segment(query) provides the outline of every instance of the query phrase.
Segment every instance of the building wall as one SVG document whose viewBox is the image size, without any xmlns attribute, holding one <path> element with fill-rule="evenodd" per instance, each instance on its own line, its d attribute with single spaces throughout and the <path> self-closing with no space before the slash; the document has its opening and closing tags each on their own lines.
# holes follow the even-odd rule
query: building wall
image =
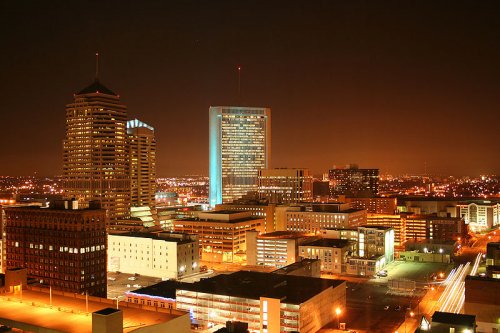
<svg viewBox="0 0 500 333">
<path fill-rule="evenodd" d="M 258 232 L 254 231 L 247 232 L 247 265 L 259 265 L 272 266 L 278 268 L 280 268 L 296 262 L 298 255 L 298 247 L 299 239 L 295 238 L 259 236 Z"/>
<path fill-rule="evenodd" d="M 299 246 L 299 253 L 300 257 L 308 259 L 321 259 L 321 272 L 327 272 L 337 274 L 342 274 L 345 270 L 345 266 L 347 258 L 347 252 L 353 250 L 353 245 L 348 245 L 344 247 L 328 247 L 314 246 L 306 244 Z"/>
<path fill-rule="evenodd" d="M 319 331 L 325 325 L 337 319 L 336 317 L 335 310 L 339 307 L 344 314 L 346 310 L 346 283 L 344 282 L 335 288 L 329 288 L 300 305 L 300 327 L 299 331 L 302 333 L 311 333 Z"/>
<path fill-rule="evenodd" d="M 202 260 L 221 262 L 234 262 L 234 255 L 238 252 L 246 252 L 246 232 L 253 230 L 262 231 L 263 219 L 249 219 L 245 221 L 234 222 L 228 221 L 206 221 L 187 219 L 174 221 L 174 230 L 178 232 L 198 235 L 202 254 Z"/>
<path fill-rule="evenodd" d="M 170 241 L 141 237 L 114 235 L 109 234 L 108 237 L 108 271 L 119 271 L 123 273 L 133 274 L 138 273 L 143 275 L 161 278 L 167 278 L 176 279 L 184 275 L 189 275 L 199 272 L 199 246 L 198 241 L 194 241 L 184 244 L 180 244 L 174 241 Z"/>
<path fill-rule="evenodd" d="M 367 216 L 366 211 L 362 210 L 357 211 L 335 213 L 333 212 L 319 212 L 297 211 L 286 211 L 286 222 L 287 230 L 292 231 L 319 233 L 321 229 L 332 228 L 346 228 L 359 226 L 367 223 Z"/>
<path fill-rule="evenodd" d="M 271 147 L 271 110 L 267 108 L 237 107 L 210 107 L 209 114 L 209 169 L 210 179 L 209 204 L 213 207 L 217 204 L 230 202 L 241 197 L 251 191 L 257 192 L 258 186 L 258 170 L 270 167 Z"/>
<path fill-rule="evenodd" d="M 219 204 L 215 206 L 215 210 L 227 210 L 246 211 L 251 212 L 251 216 L 264 219 L 263 231 L 266 233 L 277 231 L 275 217 L 276 204 L 259 205 L 247 204 L 240 204 L 234 203 L 232 204 Z M 285 230 L 284 228 L 278 230 Z"/>
<path fill-rule="evenodd" d="M 309 202 L 313 200 L 312 191 L 312 177 L 309 173 L 309 169 L 298 169 L 279 168 L 275 169 L 264 169 L 259 171 L 259 178 L 258 191 L 260 199 L 267 199 L 270 203 L 277 204 L 281 204 L 305 202 Z"/>
<path fill-rule="evenodd" d="M 15 268 L 20 267 L 27 268 L 29 277 L 35 278 L 44 285 L 51 286 L 55 289 L 77 293 L 87 292 L 95 296 L 106 297 L 107 282 L 106 277 L 106 213 L 103 209 L 89 210 L 55 209 L 44 209 L 31 207 L 23 208 L 6 208 L 7 256 L 6 268 Z"/>
<path fill-rule="evenodd" d="M 329 170 L 330 196 L 333 197 L 340 195 L 346 195 L 355 197 L 370 196 L 375 196 L 378 194 L 379 178 L 379 169 L 359 169 L 356 165 L 351 165 L 344 168 L 338 168 Z"/>
<path fill-rule="evenodd" d="M 358 198 L 345 197 L 345 202 L 350 204 L 352 208 L 359 209 L 363 209 L 367 211 L 367 213 L 382 214 L 395 214 L 397 207 L 397 198 L 380 197 Z"/>
<path fill-rule="evenodd" d="M 468 224 L 470 229 L 474 231 L 480 231 L 485 230 L 491 228 L 500 224 L 500 204 L 498 203 L 495 204 L 491 203 L 484 203 L 484 204 L 472 202 L 472 203 L 459 204 L 458 207 L 459 216 L 463 218 L 466 224 Z"/>
</svg>

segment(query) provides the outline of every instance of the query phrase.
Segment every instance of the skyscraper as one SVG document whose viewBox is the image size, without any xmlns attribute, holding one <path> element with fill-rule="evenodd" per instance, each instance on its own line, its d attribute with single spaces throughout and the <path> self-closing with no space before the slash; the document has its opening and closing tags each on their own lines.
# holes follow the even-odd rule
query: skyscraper
<svg viewBox="0 0 500 333">
<path fill-rule="evenodd" d="M 99 200 L 106 211 L 110 220 L 129 217 L 130 207 L 130 185 L 128 152 L 126 128 L 127 108 L 121 103 L 118 95 L 100 83 L 96 78 L 95 82 L 74 95 L 74 102 L 66 106 L 66 133 L 63 145 L 63 164 L 64 190 L 66 196 L 76 198 L 81 204 L 85 205 L 92 200 Z"/>
<path fill-rule="evenodd" d="M 131 187 L 131 205 L 137 207 L 144 206 L 155 207 L 156 177 L 156 142 L 154 132 L 154 128 L 145 123 L 135 119 L 127 122 L 127 131 L 129 146 L 129 155 L 130 167 L 129 167 Z"/>
<path fill-rule="evenodd" d="M 270 108 L 246 107 L 210 107 L 209 114 L 209 165 L 210 181 L 209 202 L 211 206 L 222 203 L 227 203 L 244 195 L 251 191 L 257 192 L 258 186 L 258 170 L 270 167 L 271 135 L 271 112 Z"/>
<path fill-rule="evenodd" d="M 266 199 L 273 204 L 282 204 L 304 202 L 312 201 L 312 186 L 313 180 L 309 173 L 309 169 L 297 168 L 277 168 L 273 169 L 263 169 L 259 171 L 258 186 L 259 197 L 262 199 Z"/>
</svg>

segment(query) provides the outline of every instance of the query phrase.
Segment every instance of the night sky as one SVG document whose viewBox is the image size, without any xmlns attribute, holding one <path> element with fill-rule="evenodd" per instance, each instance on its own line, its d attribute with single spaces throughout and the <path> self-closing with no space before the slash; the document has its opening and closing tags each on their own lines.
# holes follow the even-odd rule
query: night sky
<svg viewBox="0 0 500 333">
<path fill-rule="evenodd" d="M 208 107 L 214 105 L 266 106 L 272 108 L 272 167 L 308 167 L 315 173 L 325 172 L 329 167 L 355 163 L 363 167 L 379 167 L 382 173 L 423 173 L 426 163 L 428 173 L 464 175 L 500 174 L 499 142 L 500 78 L 500 3 L 496 1 L 248 1 L 38 1 L 0 0 L 0 175 L 55 175 L 61 173 L 66 104 L 72 101 L 72 94 L 94 81 L 94 52 L 100 51 L 100 81 L 119 94 L 128 107 L 130 119 L 136 117 L 155 127 L 158 144 L 158 176 L 208 174 Z M 241 98 L 237 93 L 237 65 L 242 65 Z"/>
</svg>

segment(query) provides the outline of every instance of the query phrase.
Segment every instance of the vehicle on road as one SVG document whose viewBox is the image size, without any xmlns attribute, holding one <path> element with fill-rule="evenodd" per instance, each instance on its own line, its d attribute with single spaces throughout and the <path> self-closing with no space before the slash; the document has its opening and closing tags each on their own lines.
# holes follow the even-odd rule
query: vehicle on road
<svg viewBox="0 0 500 333">
<path fill-rule="evenodd" d="M 399 305 L 395 307 L 395 311 L 400 311 L 401 310 L 401 306 Z"/>
<path fill-rule="evenodd" d="M 384 306 L 384 310 L 388 310 L 390 308 L 389 305 L 385 305 L 387 306 Z"/>
<path fill-rule="evenodd" d="M 133 276 L 131 277 L 129 277 L 128 280 L 133 281 L 137 280 L 137 277 Z"/>
</svg>

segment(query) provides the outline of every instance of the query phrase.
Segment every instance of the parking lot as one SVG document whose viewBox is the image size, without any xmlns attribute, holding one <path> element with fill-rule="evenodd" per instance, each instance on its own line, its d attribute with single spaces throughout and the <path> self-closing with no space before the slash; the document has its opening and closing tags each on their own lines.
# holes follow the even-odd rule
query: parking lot
<svg viewBox="0 0 500 333">
<path fill-rule="evenodd" d="M 357 282 L 353 279 L 347 279 L 347 309 L 341 314 L 340 322 L 345 322 L 348 329 L 371 332 L 393 332 L 400 326 L 412 310 L 416 321 L 419 316 L 421 311 L 419 303 L 425 295 L 427 291 L 425 287 L 428 282 L 429 277 L 434 273 L 447 272 L 452 269 L 452 265 L 436 263 L 419 263 L 398 261 L 390 264 L 386 267 L 387 273 L 387 277 L 375 277 L 370 279 L 365 282 L 361 280 Z M 415 292 L 404 295 L 391 295 L 387 286 L 388 279 L 398 279 L 404 278 L 416 281 L 417 285 Z M 333 329 L 337 326 L 336 321 L 326 327 L 326 329 Z"/>
<path fill-rule="evenodd" d="M 162 280 L 159 278 L 143 276 L 136 276 L 132 274 L 120 273 L 112 272 L 108 272 L 108 279 L 107 298 L 114 299 L 120 297 L 119 299 L 123 299 L 124 293 L 128 291 L 132 291 L 138 289 L 142 287 L 149 286 L 157 283 Z"/>
</svg>

